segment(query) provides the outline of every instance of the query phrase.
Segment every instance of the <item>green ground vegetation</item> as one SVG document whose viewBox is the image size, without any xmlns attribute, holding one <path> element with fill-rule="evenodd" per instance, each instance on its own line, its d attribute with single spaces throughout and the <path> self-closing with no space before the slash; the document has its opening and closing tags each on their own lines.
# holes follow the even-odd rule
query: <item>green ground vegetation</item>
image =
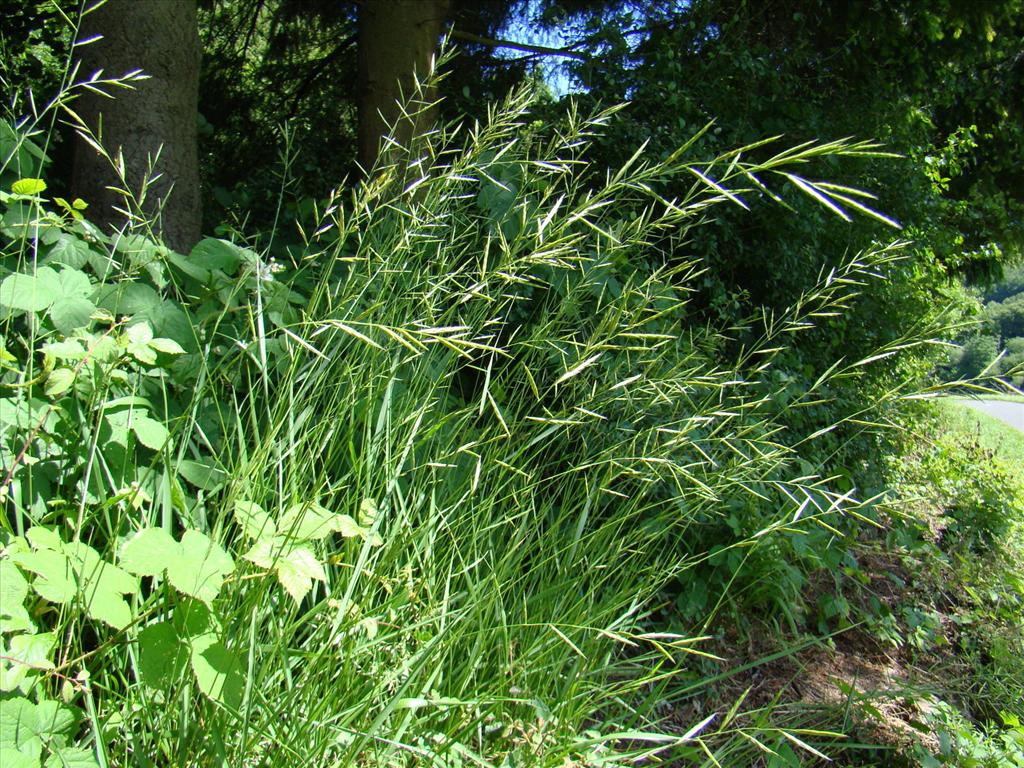
<svg viewBox="0 0 1024 768">
<path fill-rule="evenodd" d="M 129 227 L 109 232 L 89 222 L 89 202 L 63 194 L 61 149 L 52 132 L 82 89 L 131 86 L 131 78 L 76 82 L 55 60 L 19 59 L 31 84 L 64 78 L 52 101 L 0 122 L 0 762 L 7 766 L 400 766 L 817 765 L 1021 765 L 1024 498 L 1020 440 L 950 403 L 919 405 L 925 377 L 966 310 L 957 254 L 908 242 L 872 196 L 841 175 L 853 166 L 868 180 L 897 159 L 869 140 L 741 140 L 705 121 L 617 157 L 637 128 L 623 108 L 552 101 L 528 83 L 489 103 L 478 120 L 455 120 L 390 151 L 364 180 L 314 198 L 287 174 L 261 188 L 274 225 L 227 221 L 184 254 L 166 247 L 125 183 Z M 758 297 L 726 275 L 784 240 L 799 244 Z M 868 689 L 850 659 L 891 660 L 895 675 Z M 943 183 L 932 175 L 912 180 L 919 199 L 934 200 Z M 989 263 L 1000 255 L 973 241 L 966 262 Z M 786 215 L 786 225 L 763 241 L 765 222 Z M 943 155 L 948 166 L 968 148 L 966 139 Z M 713 269 L 714 256 L 732 253 L 736 262 Z"/>
</svg>

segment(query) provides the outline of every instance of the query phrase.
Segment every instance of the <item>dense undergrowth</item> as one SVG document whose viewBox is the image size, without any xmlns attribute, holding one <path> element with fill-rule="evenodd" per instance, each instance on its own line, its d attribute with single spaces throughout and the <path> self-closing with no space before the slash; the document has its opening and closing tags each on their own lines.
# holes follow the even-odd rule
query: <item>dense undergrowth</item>
<svg viewBox="0 0 1024 768">
<path fill-rule="evenodd" d="M 910 713 L 907 719 L 914 737 L 903 740 L 899 759 L 906 765 L 1024 766 L 1024 685 L 1024 486 L 1024 470 L 1019 460 L 1024 436 L 966 408 L 952 399 L 925 408 L 901 458 L 893 463 L 893 484 L 902 490 L 904 523 L 890 532 L 884 545 L 892 568 L 889 575 L 901 580 L 902 587 L 885 611 L 875 613 L 868 630 L 898 647 L 905 674 L 898 696 Z"/>
<path fill-rule="evenodd" d="M 683 246 L 713 211 L 791 186 L 831 208 L 841 203 L 877 218 L 859 191 L 809 179 L 804 169 L 830 157 L 876 155 L 873 145 L 844 142 L 801 145 L 749 163 L 746 148 L 703 163 L 681 150 L 657 162 L 639 152 L 622 168 L 594 180 L 586 162 L 588 144 L 616 113 L 569 114 L 560 133 L 545 139 L 529 125 L 529 94 L 521 91 L 476 125 L 449 125 L 381 163 L 367 182 L 326 202 L 302 236 L 306 246 L 294 264 L 276 264 L 242 243 L 205 239 L 186 255 L 165 249 L 129 192 L 125 231 L 105 233 L 88 223 L 88 202 L 47 197 L 43 143 L 51 111 L 1 125 L 3 374 L 0 385 L 3 517 L 0 685 L 4 765 L 608 765 L 650 755 L 681 764 L 776 764 L 790 754 L 813 760 L 837 742 L 831 729 L 711 701 L 722 672 L 709 666 L 710 637 L 734 619 L 744 634 L 757 625 L 797 634 L 818 623 L 825 634 L 858 618 L 840 605 L 802 603 L 810 573 L 856 573 L 855 542 L 891 521 L 884 497 L 860 498 L 851 476 L 831 476 L 816 443 L 872 426 L 866 412 L 794 432 L 798 410 L 828 408 L 833 385 L 862 386 L 880 409 L 908 384 L 862 374 L 928 344 L 933 328 L 918 328 L 858 361 L 838 359 L 798 392 L 772 367 L 790 339 L 843 312 L 903 257 L 903 243 L 880 244 L 830 270 L 786 312 L 763 312 L 722 329 L 689 323 L 687 296 L 699 271 Z M 975 548 L 1003 535 L 967 516 L 955 535 Z M 683 690 L 708 694 L 686 722 L 665 713 Z M 690 179 L 689 192 L 670 201 L 657 192 L 665 178 Z M 47 109 L 62 110 L 74 95 L 72 84 Z"/>
</svg>

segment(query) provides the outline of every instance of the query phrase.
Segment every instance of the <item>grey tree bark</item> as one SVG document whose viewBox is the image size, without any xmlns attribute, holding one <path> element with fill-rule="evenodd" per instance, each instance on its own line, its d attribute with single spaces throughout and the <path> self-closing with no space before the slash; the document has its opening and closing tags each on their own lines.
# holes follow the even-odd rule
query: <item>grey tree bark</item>
<svg viewBox="0 0 1024 768">
<path fill-rule="evenodd" d="M 359 86 L 358 105 L 359 113 L 358 148 L 360 164 L 367 170 L 371 168 L 381 149 L 381 139 L 400 115 L 398 102 L 412 93 L 414 70 L 421 77 L 425 74 L 444 28 L 450 5 L 449 0 L 360 0 L 358 8 L 358 70 Z M 412 120 L 401 120 L 393 137 L 404 147 L 414 135 L 430 126 L 436 118 L 436 110 L 424 109 Z M 437 98 L 434 92 L 425 92 L 422 101 L 431 102 Z"/>
<path fill-rule="evenodd" d="M 160 178 L 148 188 L 142 208 L 170 247 L 186 253 L 200 238 L 201 214 L 196 123 L 197 119 L 200 52 L 196 0 L 111 0 L 84 18 L 79 39 L 102 35 L 103 39 L 77 49 L 81 55 L 80 79 L 102 68 L 106 76 L 117 76 L 139 68 L 152 78 L 138 83 L 133 91 L 118 89 L 113 100 L 89 92 L 72 106 L 92 130 L 100 134 L 101 143 L 113 159 L 122 151 L 130 190 L 139 192 L 150 160 L 159 157 L 154 167 Z M 72 179 L 73 193 L 89 203 L 88 218 L 106 228 L 123 226 L 126 218 L 113 208 L 125 208 L 124 196 L 107 188 L 122 186 L 109 161 L 81 139 L 76 139 Z"/>
</svg>

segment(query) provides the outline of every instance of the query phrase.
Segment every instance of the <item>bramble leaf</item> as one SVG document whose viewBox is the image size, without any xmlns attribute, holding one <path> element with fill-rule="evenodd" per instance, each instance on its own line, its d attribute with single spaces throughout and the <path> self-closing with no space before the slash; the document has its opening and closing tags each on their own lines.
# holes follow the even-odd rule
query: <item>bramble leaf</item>
<svg viewBox="0 0 1024 768">
<path fill-rule="evenodd" d="M 3 657 L 0 661 L 0 691 L 11 691 L 18 688 L 27 693 L 35 680 L 28 676 L 38 670 L 52 669 L 54 665 L 49 658 L 56 643 L 56 636 L 51 633 L 23 634 L 13 636 L 8 647 L 2 651 Z"/>
<path fill-rule="evenodd" d="M 49 315 L 56 329 L 64 334 L 68 334 L 77 329 L 87 327 L 96 308 L 94 304 L 86 298 L 78 297 L 68 297 L 59 299 L 49 308 Z"/>
<path fill-rule="evenodd" d="M 222 270 L 228 274 L 233 274 L 241 263 L 240 250 L 236 245 L 224 240 L 212 238 L 205 238 L 195 245 L 189 254 L 188 261 L 193 264 L 207 270 L 218 269 Z"/>
<path fill-rule="evenodd" d="M 35 706 L 27 698 L 15 697 L 10 699 L 0 700 L 0 749 L 5 759 L 3 763 L 6 768 L 11 765 L 18 765 L 18 761 L 26 758 L 34 761 L 26 764 L 38 767 L 42 749 L 42 742 L 38 734 L 38 719 Z"/>
<path fill-rule="evenodd" d="M 331 512 L 317 503 L 301 503 L 290 506 L 284 513 L 278 524 L 278 531 L 294 540 L 311 541 L 322 539 L 334 532 L 339 532 L 346 537 L 358 535 L 359 527 L 350 516 Z"/>
<path fill-rule="evenodd" d="M 72 387 L 75 379 L 75 373 L 71 369 L 65 368 L 57 368 L 48 375 L 45 382 L 44 391 L 47 396 L 53 398 L 57 397 L 66 392 Z"/>
<path fill-rule="evenodd" d="M 47 256 L 47 262 L 63 264 L 73 267 L 81 267 L 87 264 L 90 254 L 89 245 L 76 236 L 66 233 L 61 233 L 51 247 Z"/>
<path fill-rule="evenodd" d="M 192 485 L 202 490 L 211 491 L 216 491 L 223 485 L 228 476 L 226 472 L 219 468 L 191 460 L 186 459 L 179 462 L 176 467 L 179 474 Z"/>
<path fill-rule="evenodd" d="M 180 344 L 171 338 L 153 338 L 148 345 L 153 349 L 164 354 L 178 355 L 186 353 Z"/>
<path fill-rule="evenodd" d="M 60 604 L 67 604 L 80 596 L 88 616 L 120 629 L 131 622 L 131 610 L 122 595 L 136 593 L 139 583 L 126 572 L 102 559 L 95 549 L 81 542 L 65 544 L 53 530 L 37 526 L 29 530 L 26 535 L 35 551 L 14 553 L 10 558 L 17 564 L 36 575 L 31 587 L 44 599 Z"/>
<path fill-rule="evenodd" d="M 70 746 L 51 746 L 51 754 L 44 764 L 43 768 L 98 768 L 98 764 L 93 753 L 86 748 Z"/>
<path fill-rule="evenodd" d="M 78 591 L 78 586 L 69 560 L 63 553 L 47 549 L 37 549 L 36 551 L 15 553 L 11 559 L 26 570 L 36 575 L 32 583 L 33 590 L 48 601 L 60 604 L 66 604 L 74 599 Z"/>
<path fill-rule="evenodd" d="M 235 502 L 234 509 L 234 517 L 247 537 L 256 540 L 271 537 L 277 534 L 277 529 L 273 521 L 260 505 L 254 502 L 240 500 Z"/>
<path fill-rule="evenodd" d="M 2 560 L 0 564 L 0 632 L 33 631 L 34 627 L 29 614 L 24 605 L 29 590 L 27 581 L 19 568 L 11 560 Z"/>
<path fill-rule="evenodd" d="M 188 659 L 188 647 L 181 641 L 173 624 L 169 622 L 160 622 L 144 628 L 139 634 L 139 672 L 144 682 L 151 687 L 162 690 L 168 687 L 180 678 Z"/>
<path fill-rule="evenodd" d="M 136 413 L 132 421 L 132 429 L 135 433 L 140 443 L 150 449 L 160 451 L 165 445 L 169 437 L 169 431 L 163 423 L 144 414 Z"/>
<path fill-rule="evenodd" d="M 279 558 L 276 564 L 276 569 L 279 581 L 296 602 L 300 603 L 312 588 L 312 579 L 326 582 L 326 576 L 323 567 L 314 554 L 309 549 L 301 547 L 293 550 Z"/>
<path fill-rule="evenodd" d="M 0 284 L 0 306 L 5 306 L 20 312 L 36 312 L 45 310 L 61 297 L 62 293 L 57 272 L 49 267 L 40 267 L 34 275 L 17 273 L 7 276 Z"/>
<path fill-rule="evenodd" d="M 213 634 L 191 639 L 191 664 L 200 690 L 211 699 L 234 709 L 240 707 L 244 686 L 244 680 L 241 673 L 241 663 L 237 655 L 228 650 Z"/>
<path fill-rule="evenodd" d="M 267 538 L 256 542 L 247 553 L 243 554 L 243 558 L 252 562 L 262 568 L 268 569 L 272 568 L 277 558 L 282 554 L 283 544 L 278 538 Z"/>
<path fill-rule="evenodd" d="M 152 528 L 143 530 L 136 534 L 125 543 L 121 552 L 120 564 L 125 570 L 140 576 L 155 576 L 161 574 L 173 558 L 180 557 L 181 549 L 180 544 L 176 541 L 162 528 Z"/>
<path fill-rule="evenodd" d="M 223 583 L 224 576 L 232 572 L 235 566 L 232 558 L 220 546 L 198 531 L 187 530 L 179 543 L 162 529 L 147 529 L 137 534 L 124 544 L 120 559 L 126 569 L 138 575 L 155 576 L 166 570 L 168 581 L 182 593 L 208 603 L 216 597 Z"/>
<path fill-rule="evenodd" d="M 219 592 L 225 576 L 234 570 L 234 560 L 220 546 L 198 531 L 187 530 L 181 540 L 181 556 L 169 562 L 167 570 L 168 579 L 173 586 L 185 594 L 196 598 L 206 603 L 212 602 Z"/>
</svg>

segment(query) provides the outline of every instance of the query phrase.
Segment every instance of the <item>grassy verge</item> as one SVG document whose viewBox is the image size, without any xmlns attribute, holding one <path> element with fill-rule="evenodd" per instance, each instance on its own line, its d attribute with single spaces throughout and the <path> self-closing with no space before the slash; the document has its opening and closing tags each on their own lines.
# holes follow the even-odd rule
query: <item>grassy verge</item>
<svg viewBox="0 0 1024 768">
<path fill-rule="evenodd" d="M 966 406 L 963 401 L 957 398 L 944 398 L 936 402 L 938 428 L 960 436 L 963 439 L 974 438 L 981 447 L 997 456 L 1011 468 L 1016 467 L 1020 473 L 1024 473 L 1024 433 L 989 415 Z M 1024 398 L 1006 396 L 995 398 L 984 399 L 997 399 L 1013 402 L 1024 402 Z"/>
<path fill-rule="evenodd" d="M 837 744 L 833 751 L 851 765 L 904 766 L 1024 766 L 1024 701 L 1021 697 L 1024 664 L 1024 475 L 1020 471 L 1021 434 L 1013 429 L 952 399 L 928 404 L 921 412 L 901 456 L 893 458 L 891 482 L 899 491 L 886 535 L 862 540 L 857 546 L 857 564 L 846 572 L 853 577 L 839 586 L 838 595 L 855 607 L 858 623 L 835 637 L 829 649 L 797 654 L 790 663 L 791 674 L 804 682 L 799 697 L 785 687 L 778 694 L 806 718 L 815 717 L 834 730 L 850 734 L 860 746 Z"/>
</svg>

